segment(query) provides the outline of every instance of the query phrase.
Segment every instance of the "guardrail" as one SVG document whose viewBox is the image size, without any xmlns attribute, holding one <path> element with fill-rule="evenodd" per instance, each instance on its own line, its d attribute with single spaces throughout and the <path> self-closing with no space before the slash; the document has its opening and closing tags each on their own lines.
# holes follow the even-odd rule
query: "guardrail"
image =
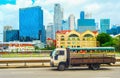
<svg viewBox="0 0 120 78">
<path fill-rule="evenodd" d="M 116 59 L 117 62 L 120 62 L 120 59 Z"/>
<path fill-rule="evenodd" d="M 44 66 L 44 63 L 49 63 L 51 61 L 49 59 L 45 59 L 41 60 L 37 59 L 39 60 L 36 59 L 34 60 L 0 60 L 0 64 L 6 64 L 6 66 L 9 66 L 9 63 L 24 63 L 24 66 L 27 66 L 27 63 L 42 63 L 42 66 Z M 115 60 L 118 62 L 120 62 L 120 59 Z"/>
<path fill-rule="evenodd" d="M 27 63 L 42 63 L 42 66 L 44 66 L 44 63 L 49 63 L 51 61 L 49 60 L 0 60 L 0 64 L 6 64 L 6 66 L 9 66 L 9 63 L 24 63 L 24 66 L 27 66 Z"/>
</svg>

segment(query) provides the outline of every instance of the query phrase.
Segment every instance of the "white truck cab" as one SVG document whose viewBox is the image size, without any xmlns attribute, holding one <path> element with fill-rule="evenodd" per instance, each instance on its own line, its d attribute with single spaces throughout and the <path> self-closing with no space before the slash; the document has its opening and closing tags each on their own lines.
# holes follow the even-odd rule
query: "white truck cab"
<svg viewBox="0 0 120 78">
<path fill-rule="evenodd" d="M 64 48 L 56 48 L 51 54 L 51 66 L 54 67 L 59 67 L 57 66 L 61 63 L 65 63 L 66 61 L 67 56 L 66 49 Z"/>
</svg>

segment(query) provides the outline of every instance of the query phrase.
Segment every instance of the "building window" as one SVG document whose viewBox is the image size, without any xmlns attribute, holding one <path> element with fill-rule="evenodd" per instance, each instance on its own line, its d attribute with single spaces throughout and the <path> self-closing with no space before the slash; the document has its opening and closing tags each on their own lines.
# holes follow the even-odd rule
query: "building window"
<svg viewBox="0 0 120 78">
<path fill-rule="evenodd" d="M 68 37 L 78 37 L 78 35 L 74 34 L 72 34 Z"/>
<path fill-rule="evenodd" d="M 70 38 L 68 38 L 68 41 L 70 41 Z"/>
<path fill-rule="evenodd" d="M 61 41 L 64 41 L 64 36 L 61 36 Z"/>
<path fill-rule="evenodd" d="M 91 34 L 88 34 L 84 35 L 84 36 L 83 40 L 90 41 L 94 38 L 93 37 Z"/>
<path fill-rule="evenodd" d="M 70 44 L 70 42 L 67 42 L 67 44 Z"/>
<path fill-rule="evenodd" d="M 77 40 L 80 40 L 78 36 Z"/>
</svg>

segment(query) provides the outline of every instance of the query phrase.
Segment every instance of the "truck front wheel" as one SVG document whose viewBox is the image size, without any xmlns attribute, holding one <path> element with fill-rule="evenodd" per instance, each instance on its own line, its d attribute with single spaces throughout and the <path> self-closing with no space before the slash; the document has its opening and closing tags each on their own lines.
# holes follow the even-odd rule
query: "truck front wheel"
<svg viewBox="0 0 120 78">
<path fill-rule="evenodd" d="M 64 71 L 65 69 L 65 64 L 59 64 L 58 69 L 60 71 Z"/>
</svg>

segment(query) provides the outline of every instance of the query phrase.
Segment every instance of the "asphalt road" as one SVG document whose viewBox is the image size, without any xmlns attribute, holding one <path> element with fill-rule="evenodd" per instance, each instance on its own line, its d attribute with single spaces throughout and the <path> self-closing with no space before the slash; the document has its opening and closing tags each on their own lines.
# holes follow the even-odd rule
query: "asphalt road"
<svg viewBox="0 0 120 78">
<path fill-rule="evenodd" d="M 20 68 L 4 69 L 0 69 L 0 78 L 120 78 L 120 67 L 103 67 L 99 70 L 94 71 L 92 70 L 88 70 L 87 68 L 83 67 L 79 68 L 72 68 L 65 71 L 57 71 L 57 70 L 53 68 L 54 69 L 48 68 Z"/>
</svg>

